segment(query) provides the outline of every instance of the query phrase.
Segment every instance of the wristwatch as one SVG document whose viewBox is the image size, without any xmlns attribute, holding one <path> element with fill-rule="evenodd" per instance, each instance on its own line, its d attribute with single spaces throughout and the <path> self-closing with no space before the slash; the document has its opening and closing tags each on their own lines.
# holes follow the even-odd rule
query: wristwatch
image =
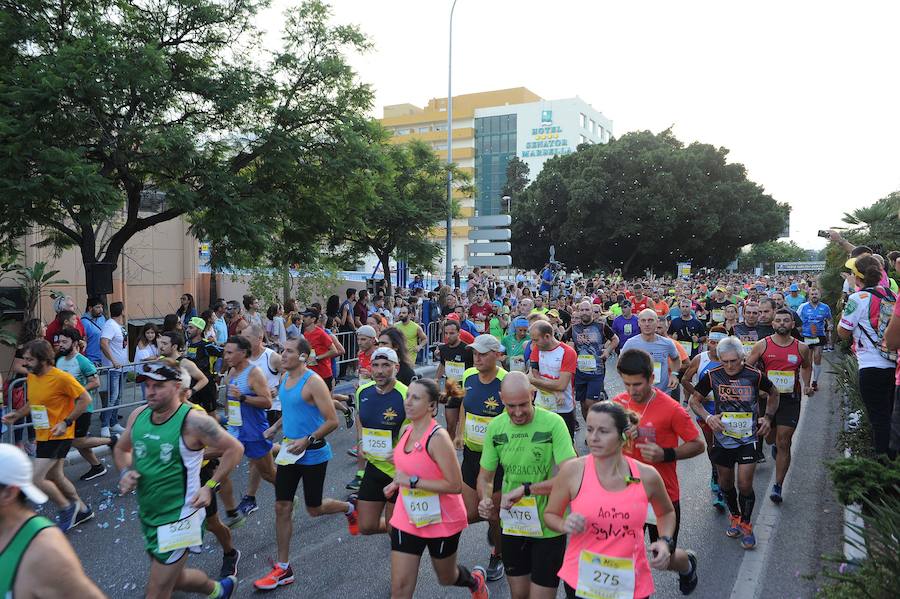
<svg viewBox="0 0 900 599">
<path fill-rule="evenodd" d="M 221 483 L 212 479 L 211 479 L 206 482 L 205 486 L 211 489 L 214 493 L 218 491 L 221 485 Z"/>
<path fill-rule="evenodd" d="M 68 417 L 64 419 L 64 422 L 66 425 L 68 427 L 72 425 L 74 421 L 72 418 Z"/>
<path fill-rule="evenodd" d="M 307 447 L 308 448 L 318 442 L 318 439 L 313 435 L 309 435 L 307 439 L 308 442 Z"/>
<path fill-rule="evenodd" d="M 526 481 L 523 485 L 524 492 L 524 496 L 531 496 L 531 483 Z"/>
<path fill-rule="evenodd" d="M 659 536 L 658 539 L 666 543 L 669 549 L 670 555 L 673 555 L 675 552 L 675 542 L 672 537 L 666 536 Z"/>
<path fill-rule="evenodd" d="M 774 422 L 775 414 L 771 414 L 767 413 L 763 415 L 768 419 L 770 423 L 773 422 Z"/>
<path fill-rule="evenodd" d="M 409 482 L 409 486 L 411 489 L 415 489 L 419 481 L 419 476 L 415 475 L 414 475 L 410 477 Z"/>
</svg>

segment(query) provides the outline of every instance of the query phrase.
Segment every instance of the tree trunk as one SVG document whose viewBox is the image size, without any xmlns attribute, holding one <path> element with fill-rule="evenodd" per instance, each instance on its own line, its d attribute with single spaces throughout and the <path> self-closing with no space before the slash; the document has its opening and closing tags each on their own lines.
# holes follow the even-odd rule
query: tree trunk
<svg viewBox="0 0 900 599">
<path fill-rule="evenodd" d="M 218 290 L 217 273 L 215 269 L 211 267 L 210 269 L 209 292 L 209 297 L 210 309 L 213 306 L 218 298 Z"/>
<path fill-rule="evenodd" d="M 385 254 L 378 254 L 379 261 L 381 262 L 383 270 L 385 283 L 385 296 L 392 296 L 391 272 L 389 262 L 390 258 L 390 253 Z"/>
<path fill-rule="evenodd" d="M 292 286 L 292 280 L 290 271 L 291 267 L 288 263 L 282 267 L 282 303 L 285 305 L 291 296 Z"/>
</svg>

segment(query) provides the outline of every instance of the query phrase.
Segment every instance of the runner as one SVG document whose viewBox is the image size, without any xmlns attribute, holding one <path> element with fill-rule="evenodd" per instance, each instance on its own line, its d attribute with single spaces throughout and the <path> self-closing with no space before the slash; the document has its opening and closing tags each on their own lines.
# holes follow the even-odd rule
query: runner
<svg viewBox="0 0 900 599">
<path fill-rule="evenodd" d="M 621 307 L 622 313 L 614 318 L 612 328 L 619 340 L 617 351 L 621 351 L 625 343 L 630 339 L 640 334 L 638 318 L 632 311 L 632 303 L 628 300 L 623 298 L 617 305 Z"/>
<path fill-rule="evenodd" d="M 638 320 L 640 331 L 639 335 L 628 340 L 621 349 L 622 353 L 629 349 L 640 349 L 651 355 L 653 362 L 655 387 L 665 393 L 675 389 L 679 383 L 676 373 L 681 369 L 682 363 L 674 341 L 668 338 L 657 334 L 658 324 L 658 317 L 655 311 L 651 309 L 646 309 L 640 313 Z"/>
<path fill-rule="evenodd" d="M 190 378 L 188 398 L 193 401 L 194 394 L 201 393 L 210 384 L 209 380 L 195 363 L 191 359 L 183 360 L 187 357 L 181 354 L 184 349 L 184 338 L 180 332 L 174 331 L 164 331 L 157 336 L 157 346 L 160 352 L 159 357 L 174 360 L 178 362 L 181 368 L 184 368 Z"/>
<path fill-rule="evenodd" d="M 0 448 L 0 508 L 0 598 L 72 597 L 91 599 L 101 599 L 106 597 L 85 574 L 76 554 L 63 534 L 51 520 L 36 514 L 30 508 L 28 501 L 40 505 L 46 503 L 49 497 L 33 484 L 32 463 L 24 452 L 10 444 L 2 443 Z"/>
<path fill-rule="evenodd" d="M 704 452 L 705 447 L 689 414 L 679 403 L 665 393 L 654 387 L 652 358 L 648 353 L 633 348 L 623 352 L 617 362 L 617 368 L 626 391 L 613 398 L 613 402 L 637 415 L 637 422 L 626 431 L 635 444 L 624 447 L 624 454 L 632 459 L 653 466 L 662 479 L 666 493 L 673 507 L 675 520 L 668 543 L 672 558 L 666 567 L 659 568 L 679 572 L 679 589 L 684 594 L 689 594 L 697 585 L 696 560 L 689 560 L 690 551 L 676 550 L 681 521 L 680 488 L 675 461 L 689 459 Z M 646 525 L 651 543 L 657 541 L 660 537 L 656 514 L 648 511 Z"/>
<path fill-rule="evenodd" d="M 552 327 L 548 321 L 538 320 L 531 325 L 529 332 L 531 338 L 529 380 L 537 390 L 535 405 L 560 415 L 566 424 L 573 442 L 576 428 L 575 409 L 573 390 L 574 379 L 578 358 L 575 350 L 554 338 Z"/>
<path fill-rule="evenodd" d="M 64 328 L 57 334 L 59 349 L 56 365 L 58 369 L 68 373 L 91 394 L 99 387 L 99 380 L 96 367 L 84 356 L 78 350 L 81 339 L 80 333 L 75 328 Z M 107 473 L 107 467 L 99 461 L 93 451 L 94 447 L 107 446 L 114 447 L 119 436 L 113 434 L 111 438 L 95 437 L 88 436 L 94 407 L 92 397 L 84 413 L 75 420 L 75 430 L 72 446 L 76 448 L 81 456 L 91 467 L 79 479 L 83 481 L 92 480 Z"/>
<path fill-rule="evenodd" d="M 696 386 L 690 400 L 691 409 L 707 424 L 714 434 L 713 458 L 718 470 L 718 480 L 730 512 L 730 522 L 725 534 L 732 538 L 740 537 L 742 547 L 749 550 L 755 548 L 756 540 L 751 522 L 752 511 L 756 500 L 753 485 L 756 463 L 755 439 L 766 435 L 774 421 L 779 401 L 775 386 L 762 372 L 746 365 L 743 358 L 743 348 L 736 338 L 726 338 L 718 343 L 717 352 L 721 366 L 709 369 Z M 764 416 L 760 415 L 759 395 L 761 391 L 771 395 Z M 711 391 L 714 399 L 713 412 L 706 410 L 702 404 Z M 735 473 L 737 477 L 737 491 L 735 487 Z"/>
<path fill-rule="evenodd" d="M 798 313 L 803 323 L 802 329 L 803 341 L 812 351 L 812 369 L 811 388 L 817 391 L 819 378 L 822 368 L 822 353 L 826 344 L 832 319 L 832 315 L 829 305 L 820 302 L 820 291 L 816 288 L 812 288 L 809 292 L 809 300 L 799 306 Z"/>
<path fill-rule="evenodd" d="M 444 334 L 447 342 L 438 346 L 439 362 L 435 375 L 435 381 L 439 384 L 445 375 L 448 382 L 462 383 L 465 371 L 473 366 L 473 354 L 471 348 L 460 341 L 460 329 L 459 322 L 454 320 L 446 320 L 444 326 Z M 448 433 L 453 437 L 460 436 L 457 430 L 460 412 L 460 398 L 450 395 L 445 398 L 445 414 Z"/>
<path fill-rule="evenodd" d="M 726 298 L 726 289 L 722 286 L 717 286 L 714 290 L 710 297 L 706 299 L 704 307 L 708 314 L 710 326 L 725 323 L 724 307 L 730 304 L 730 300 Z"/>
<path fill-rule="evenodd" d="M 710 331 L 707 342 L 708 350 L 700 353 L 691 361 L 682 377 L 682 385 L 685 390 L 685 397 L 690 398 L 694 391 L 694 386 L 698 380 L 704 377 L 707 371 L 720 365 L 716 349 L 719 342 L 727 337 L 723 326 L 714 326 Z M 713 495 L 713 506 L 720 512 L 724 513 L 726 508 L 724 497 L 718 484 L 718 472 L 713 457 L 713 432 L 699 416 L 694 415 L 706 440 L 707 453 L 711 466 L 710 490 Z M 704 401 L 704 408 L 709 412 L 714 411 L 714 401 Z"/>
<path fill-rule="evenodd" d="M 783 308 L 776 312 L 774 322 L 775 334 L 757 342 L 747 358 L 748 363 L 753 364 L 760 363 L 765 374 L 776 386 L 780 395 L 772 429 L 766 437 L 766 441 L 773 445 L 772 455 L 776 462 L 776 479 L 769 498 L 777 504 L 782 503 L 782 487 L 791 462 L 792 437 L 799 422 L 802 395 L 812 396 L 816 391 L 810 387 L 811 363 L 809 348 L 792 337 L 793 317 L 789 309 Z M 772 408 L 766 407 L 767 412 L 773 412 Z"/>
<path fill-rule="evenodd" d="M 185 328 L 186 346 L 184 357 L 193 362 L 209 383 L 198 389 L 193 390 L 190 401 L 203 407 L 206 412 L 211 415 L 215 413 L 218 407 L 217 402 L 217 389 L 212 371 L 212 365 L 213 359 L 221 358 L 223 351 L 222 347 L 203 338 L 203 334 L 207 324 L 202 318 L 192 317 Z M 196 379 L 192 374 L 192 380 Z"/>
<path fill-rule="evenodd" d="M 462 473 L 463 486 L 462 493 L 469 523 L 479 522 L 477 483 L 487 425 L 504 410 L 500 398 L 500 387 L 508 371 L 498 366 L 500 346 L 492 335 L 480 335 L 470 347 L 475 366 L 466 370 L 463 378 L 464 396 L 461 417 L 463 424 L 455 438 L 455 447 L 463 450 Z M 488 522 L 488 535 L 492 551 L 486 572 L 488 581 L 499 580 L 503 575 L 503 561 L 499 551 L 500 541 L 499 512 L 495 510 Z M 499 506 L 502 481 L 502 468 L 498 467 L 494 480 L 494 505 Z"/>
<path fill-rule="evenodd" d="M 679 317 L 672 320 L 668 328 L 668 334 L 674 336 L 673 338 L 684 348 L 690 359 L 694 358 L 702 348 L 702 344 L 706 342 L 707 334 L 706 326 L 693 316 L 690 300 L 682 299 L 679 303 Z"/>
<path fill-rule="evenodd" d="M 244 329 L 242 335 L 250 342 L 251 350 L 249 361 L 250 365 L 259 369 L 264 375 L 272 400 L 272 405 L 266 412 L 267 426 L 274 424 L 281 416 L 281 404 L 278 394 L 278 389 L 281 379 L 281 356 L 274 350 L 264 345 L 265 331 L 263 327 L 253 324 Z M 261 481 L 259 470 L 251 467 L 248 478 L 248 485 L 246 495 L 250 497 L 255 497 Z M 272 447 L 273 456 L 279 452 L 280 447 L 276 442 Z M 250 511 L 244 514 L 249 515 Z"/>
<path fill-rule="evenodd" d="M 749 301 L 745 304 L 743 312 L 744 321 L 737 324 L 734 329 L 734 335 L 741 341 L 745 351 L 745 354 L 749 354 L 756 342 L 775 331 L 768 332 L 768 328 L 760 324 L 760 303 Z"/>
<path fill-rule="evenodd" d="M 271 439 L 281 430 L 284 436 L 276 462 L 277 466 L 275 488 L 275 526 L 277 549 L 277 560 L 268 574 L 253 583 L 258 590 L 271 590 L 294 582 L 295 578 L 289 560 L 291 539 L 293 530 L 293 504 L 297 489 L 302 480 L 307 513 L 313 518 L 331 514 L 345 514 L 350 534 L 358 534 L 355 509 L 351 503 L 323 497 L 327 465 L 333 454 L 325 437 L 338 428 L 338 421 L 328 387 L 320 377 L 306 366 L 312 348 L 305 339 L 293 339 L 286 342 L 281 358 L 286 372 L 278 389 L 281 414 L 277 421 L 265 431 L 265 437 Z"/>
<path fill-rule="evenodd" d="M 331 358 L 340 355 L 332 337 L 318 324 L 320 312 L 313 308 L 309 308 L 302 312 L 303 322 L 303 335 L 310 344 L 312 352 L 308 361 L 308 367 L 321 377 L 328 384 L 329 390 L 333 389 L 334 381 Z M 359 326 L 363 326 L 366 322 L 362 322 Z"/>
<path fill-rule="evenodd" d="M 25 365 L 29 372 L 26 383 L 27 398 L 23 406 L 6 414 L 2 419 L 3 424 L 13 424 L 27 415 L 31 416 L 36 435 L 34 484 L 58 506 L 57 525 L 64 532 L 94 517 L 94 512 L 80 498 L 75 487 L 65 476 L 63 466 L 69 450 L 73 443 L 76 421 L 86 410 L 91 401 L 89 394 L 70 374 L 55 367 L 53 350 L 49 342 L 43 339 L 34 339 L 24 346 Z"/>
<path fill-rule="evenodd" d="M 359 490 L 364 472 L 365 458 L 359 453 L 358 442 L 360 434 L 354 414 L 355 406 L 349 395 L 337 394 L 332 394 L 337 409 L 339 404 L 347 410 L 344 414 L 347 429 L 354 429 L 356 433 L 356 443 L 348 450 L 348 454 L 357 460 L 357 471 L 353 479 L 345 485 L 345 488 L 354 492 Z M 357 387 L 371 380 L 371 357 L 377 346 L 377 338 L 378 334 L 374 327 L 366 324 L 356 330 L 357 343 L 359 350 L 357 357 Z"/>
<path fill-rule="evenodd" d="M 604 323 L 598 323 L 593 320 L 592 303 L 586 299 L 578 305 L 578 320 L 574 323 L 564 340 L 568 339 L 570 347 L 575 350 L 577 357 L 577 364 L 574 380 L 575 401 L 581 406 L 582 417 L 586 419 L 588 411 L 593 404 L 607 398 L 604 386 L 607 359 L 619 345 L 619 339 L 609 326 Z"/>
<path fill-rule="evenodd" d="M 397 443 L 399 450 L 394 455 L 395 473 L 393 479 L 383 490 L 385 496 L 395 498 L 399 494 L 401 501 L 397 503 L 390 520 L 392 599 L 411 599 L 415 591 L 421 557 L 427 547 L 439 585 L 468 588 L 475 599 L 489 598 L 484 568 L 476 567 L 470 571 L 457 563 L 456 556 L 460 535 L 467 525 L 466 509 L 460 493 L 463 487 L 460 467 L 450 435 L 433 419 L 441 396 L 437 383 L 430 380 L 417 380 L 410 385 L 404 400 L 404 409 L 410 424 L 406 426 Z"/>
<path fill-rule="evenodd" d="M 545 521 L 551 529 L 570 536 L 559 576 L 563 579 L 567 598 L 584 597 L 648 597 L 655 591 L 650 569 L 671 569 L 682 567 L 689 572 L 690 585 L 681 589 L 684 594 L 690 594 L 698 583 L 696 555 L 676 549 L 673 537 L 677 518 L 658 471 L 622 454 L 628 438 L 629 419 L 625 410 L 617 404 L 605 401 L 593 405 L 585 422 L 590 455 L 564 463 L 555 480 L 545 513 Z M 651 513 L 657 514 L 658 527 L 664 534 L 645 548 L 643 536 L 634 533 Z M 653 555 L 648 567 L 647 550 Z"/>
<path fill-rule="evenodd" d="M 385 533 L 393 511 L 395 497 L 386 497 L 384 490 L 392 481 L 396 471 L 393 461 L 393 450 L 398 440 L 401 428 L 406 419 L 404 403 L 408 387 L 396 379 L 400 361 L 396 351 L 388 347 L 380 347 L 373 352 L 371 364 L 372 381 L 360 386 L 356 392 L 357 418 L 361 433 L 361 449 L 367 461 L 358 496 L 358 517 L 360 534 L 367 535 Z"/>
<path fill-rule="evenodd" d="M 227 374 L 227 402 L 228 425 L 236 430 L 236 436 L 244 448 L 244 453 L 250 462 L 251 478 L 253 469 L 257 470 L 261 478 L 275 485 L 275 467 L 271 452 L 273 445 L 271 441 L 265 438 L 264 433 L 268 426 L 266 411 L 271 408 L 271 393 L 267 378 L 261 370 L 250 363 L 251 345 L 247 338 L 242 336 L 231 336 L 226 343 L 223 356 L 225 364 L 230 368 Z M 249 515 L 258 509 L 255 496 L 246 493 L 237 506 L 239 517 L 235 518 L 232 513 L 228 513 L 228 525 L 233 528 Z M 228 489 L 223 489 L 223 502 L 229 505 L 233 502 L 233 493 Z"/>
<path fill-rule="evenodd" d="M 427 337 L 421 327 L 415 322 L 411 320 L 409 307 L 404 306 L 400 308 L 398 320 L 393 325 L 396 329 L 402 332 L 405 338 L 409 360 L 410 364 L 415 364 L 417 360 L 417 356 L 420 350 L 427 345 Z"/>
<path fill-rule="evenodd" d="M 502 495 L 499 505 L 502 526 L 501 551 L 511 595 L 514 599 L 550 599 L 555 597 L 559 582 L 558 573 L 563 563 L 566 541 L 566 536 L 549 528 L 544 521 L 544 513 L 554 481 L 553 470 L 576 456 L 566 423 L 559 415 L 533 405 L 529 378 L 524 373 L 508 373 L 501 385 L 501 397 L 505 410 L 491 421 L 486 432 L 478 477 L 479 515 L 488 521 L 496 511 L 494 482 L 497 469 L 503 468 Z"/>
<path fill-rule="evenodd" d="M 214 419 L 180 402 L 179 390 L 189 385 L 190 378 L 186 370 L 161 361 L 143 365 L 137 381 L 146 383 L 147 405 L 132 412 L 128 419 L 127 427 L 114 451 L 115 464 L 120 471 L 119 490 L 123 495 L 136 489 L 141 526 L 151 563 L 146 597 L 168 599 L 175 590 L 208 595 L 212 599 L 231 597 L 238 584 L 234 574 L 215 582 L 198 569 L 185 569 L 188 552 L 199 553 L 202 549 L 205 511 L 200 512 L 209 504 L 221 481 L 240 461 L 242 452 L 241 444 L 224 432 Z M 206 447 L 220 455 L 218 467 L 207 483 L 201 484 L 200 469 Z"/>
<path fill-rule="evenodd" d="M 524 352 L 525 345 L 528 341 L 528 319 L 521 317 L 516 317 L 511 324 L 512 331 L 502 339 L 502 343 L 504 351 L 504 361 L 506 366 L 509 371 L 525 372 L 526 358 Z"/>
</svg>

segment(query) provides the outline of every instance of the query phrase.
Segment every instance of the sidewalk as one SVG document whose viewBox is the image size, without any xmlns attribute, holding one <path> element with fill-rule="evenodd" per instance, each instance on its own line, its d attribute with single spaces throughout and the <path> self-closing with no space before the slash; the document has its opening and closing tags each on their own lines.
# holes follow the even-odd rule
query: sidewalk
<svg viewBox="0 0 900 599">
<path fill-rule="evenodd" d="M 339 382 L 334 388 L 334 392 L 348 395 L 353 393 L 358 383 L 358 379 L 351 379 Z M 416 376 L 420 378 L 426 378 L 433 377 L 437 367 L 436 365 L 422 365 L 415 368 Z M 84 459 L 76 449 L 71 449 L 68 453 L 64 465 L 71 466 L 85 463 Z M 94 449 L 94 454 L 99 458 L 109 454 L 109 446 L 103 446 Z M 120 410 L 121 420 L 124 422 L 135 407 Z M 125 388 L 138 387 L 133 383 L 128 383 Z M 132 397 L 131 393 L 126 393 L 123 389 L 123 396 Z M 92 422 L 92 429 L 98 425 L 98 421 Z"/>
</svg>

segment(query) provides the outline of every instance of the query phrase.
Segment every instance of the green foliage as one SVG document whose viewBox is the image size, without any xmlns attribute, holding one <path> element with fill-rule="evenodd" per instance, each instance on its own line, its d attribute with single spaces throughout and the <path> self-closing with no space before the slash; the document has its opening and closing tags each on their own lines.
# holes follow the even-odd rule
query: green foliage
<svg viewBox="0 0 900 599">
<path fill-rule="evenodd" d="M 792 241 L 768 241 L 751 245 L 749 250 L 741 252 L 738 257 L 738 269 L 743 272 L 752 272 L 754 268 L 762 264 L 765 273 L 774 273 L 774 264 L 778 262 L 809 261 L 811 251 L 802 248 Z"/>
<path fill-rule="evenodd" d="M 526 163 L 516 156 L 513 156 L 507 164 L 506 173 L 506 183 L 503 188 L 502 194 L 511 198 L 513 204 L 518 197 L 526 188 L 528 184 L 529 168 Z"/>
<path fill-rule="evenodd" d="M 383 266 L 388 295 L 390 293 L 390 258 L 404 260 L 414 269 L 430 270 L 436 258 L 442 250 L 442 245 L 430 240 L 435 224 L 445 219 L 448 207 L 446 193 L 447 165 L 441 161 L 428 145 L 420 141 L 399 145 L 390 144 L 384 135 L 369 147 L 371 166 L 348 180 L 358 193 L 359 206 L 354 202 L 352 210 L 347 211 L 348 222 L 344 229 L 332 233 L 332 243 L 347 256 L 358 256 L 371 251 Z M 471 194 L 470 177 L 453 165 L 451 169 L 456 188 Z M 458 214 L 458 206 L 453 205 L 453 212 Z"/>
<path fill-rule="evenodd" d="M 900 488 L 900 462 L 883 459 L 862 458 L 854 456 L 849 458 L 840 458 L 826 464 L 830 474 L 839 502 L 846 506 L 856 503 L 862 503 L 866 500 L 876 500 L 898 492 Z"/>
<path fill-rule="evenodd" d="M 600 268 L 622 267 L 627 274 L 651 267 L 671 270 L 677 261 L 691 258 L 696 266 L 725 267 L 744 245 L 776 239 L 782 229 L 789 206 L 775 202 L 759 185 L 747 179 L 744 166 L 726 161 L 728 150 L 696 142 L 686 147 L 668 130 L 655 135 L 647 131 L 630 133 L 607 144 L 580 146 L 577 152 L 548 160 L 538 177 L 513 204 L 513 262 L 524 268 L 539 267 L 545 260 L 548 247 L 555 243 L 558 259 L 587 273 Z"/>
<path fill-rule="evenodd" d="M 265 258 L 276 238 L 279 264 L 314 252 L 323 236 L 321 227 L 340 214 L 333 193 L 320 193 L 323 179 L 332 184 L 329 161 L 365 125 L 363 115 L 371 105 L 372 91 L 359 83 L 345 56 L 365 50 L 370 46 L 356 27 L 331 24 L 329 7 L 319 0 L 308 0 L 285 11 L 281 47 L 272 53 L 262 47 L 256 13 L 269 4 L 264 0 L 165 0 L 158 2 L 107 0 L 62 3 L 24 0 L 5 3 L 0 20 L 0 146 L 0 193 L 6 205 L 0 219 L 0 249 L 34 226 L 43 230 L 48 244 L 80 246 L 84 262 L 115 262 L 126 242 L 143 229 L 188 214 L 197 237 L 214 243 L 214 269 Z M 160 208 L 145 212 L 140 204 L 150 193 L 164 199 Z"/>
<path fill-rule="evenodd" d="M 862 544 L 854 538 L 848 538 L 847 542 L 856 548 L 865 550 L 867 558 L 855 567 L 826 572 L 826 576 L 833 580 L 833 584 L 822 587 L 816 596 L 820 599 L 894 599 L 900 586 L 900 486 L 894 486 L 888 493 L 876 499 L 864 499 L 862 505 L 863 509 L 861 513 L 863 525 L 851 524 L 851 530 L 863 540 Z M 843 558 L 835 558 L 830 561 L 841 562 Z"/>
<path fill-rule="evenodd" d="M 871 429 L 863 404 L 859 387 L 858 363 L 856 357 L 844 347 L 830 356 L 828 362 L 831 367 L 829 371 L 833 376 L 836 394 L 844 398 L 843 408 L 845 417 L 850 414 L 855 413 L 862 414 L 857 426 L 851 430 L 841 431 L 838 435 L 839 450 L 849 449 L 854 456 L 861 457 L 873 457 Z"/>
<path fill-rule="evenodd" d="M 289 298 L 295 298 L 300 305 L 306 305 L 318 298 L 325 298 L 339 286 L 341 281 L 336 263 L 328 258 L 323 258 L 304 264 L 300 270 L 286 266 L 279 269 L 265 266 L 248 269 L 249 277 L 247 281 L 250 294 L 259 299 L 264 312 L 272 303 L 283 303 Z M 239 279 L 240 275 L 232 275 L 233 280 Z"/>
<path fill-rule="evenodd" d="M 15 267 L 17 281 L 24 291 L 25 301 L 25 308 L 24 321 L 39 317 L 39 304 L 42 297 L 47 296 L 54 298 L 64 294 L 48 289 L 52 285 L 68 284 L 67 280 L 53 278 L 60 272 L 56 270 L 47 271 L 47 262 L 38 261 L 31 267 L 19 265 Z"/>
</svg>

